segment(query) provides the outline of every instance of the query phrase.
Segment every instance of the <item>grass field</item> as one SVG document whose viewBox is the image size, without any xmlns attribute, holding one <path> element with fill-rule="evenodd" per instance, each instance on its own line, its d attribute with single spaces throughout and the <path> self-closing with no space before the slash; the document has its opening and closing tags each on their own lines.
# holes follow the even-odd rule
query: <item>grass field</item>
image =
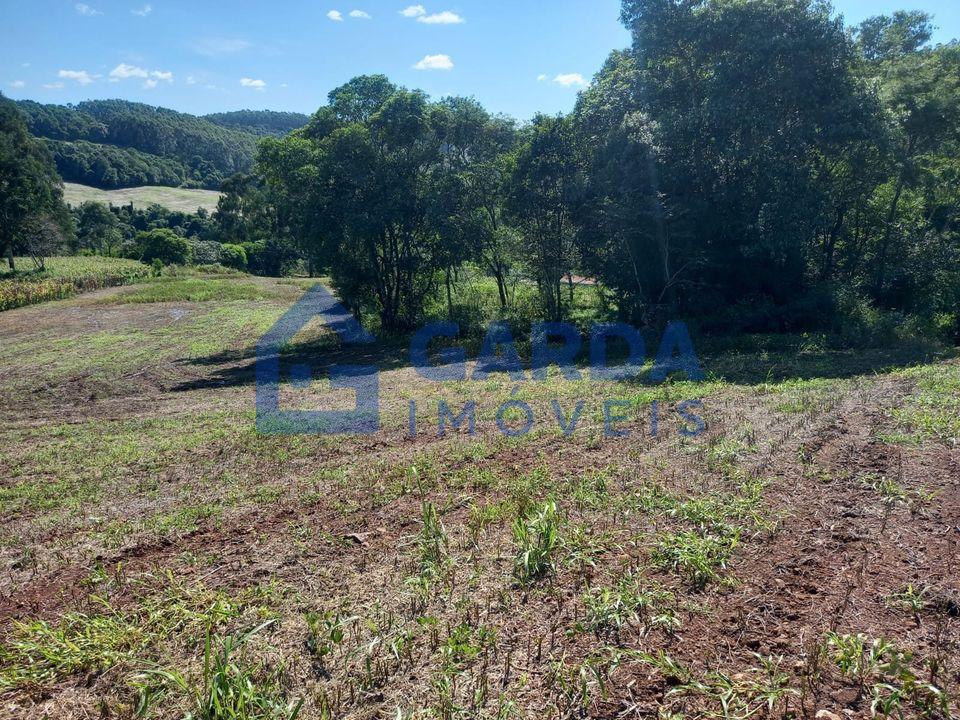
<svg viewBox="0 0 960 720">
<path fill-rule="evenodd" d="M 208 280 L 173 277 L 2 313 L 0 330 L 0 718 L 437 718 L 777 718 L 956 717 L 960 710 L 960 447 L 960 364 L 911 350 L 850 353 L 783 346 L 778 351 L 743 348 L 703 359 L 708 379 L 654 385 L 563 380 L 517 383 L 500 374 L 483 381 L 428 382 L 409 367 L 404 348 L 342 349 L 327 329 L 311 324 L 283 352 L 290 361 L 379 365 L 382 431 L 372 436 L 269 436 L 256 433 L 253 412 L 255 344 L 302 293 L 304 283 L 226 275 Z M 320 378 L 307 387 L 283 387 L 285 407 L 349 407 L 353 397 Z M 496 426 L 497 407 L 509 399 L 528 402 L 536 420 L 529 434 L 507 438 Z M 476 431 L 436 432 L 440 398 L 457 413 L 469 399 L 477 403 Z M 678 403 L 697 399 L 705 433 L 685 438 Z M 621 437 L 605 434 L 603 402 L 621 401 L 614 411 Z M 558 429 L 557 406 L 567 421 L 582 399 L 581 418 L 568 438 Z M 417 436 L 408 438 L 409 400 L 416 401 Z"/>
<path fill-rule="evenodd" d="M 135 208 L 144 209 L 153 204 L 158 204 L 171 210 L 192 213 L 201 207 L 211 212 L 216 209 L 220 193 L 216 191 L 152 186 L 146 186 L 113 190 L 104 190 L 74 183 L 64 183 L 64 199 L 69 205 L 78 206 L 87 200 L 118 206 L 128 205 L 132 202 Z"/>
</svg>

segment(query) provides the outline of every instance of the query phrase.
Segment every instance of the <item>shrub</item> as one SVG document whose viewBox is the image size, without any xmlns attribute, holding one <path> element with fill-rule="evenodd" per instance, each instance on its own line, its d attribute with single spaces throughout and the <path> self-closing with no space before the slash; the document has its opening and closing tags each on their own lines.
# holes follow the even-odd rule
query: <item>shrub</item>
<svg viewBox="0 0 960 720">
<path fill-rule="evenodd" d="M 137 245 L 142 261 L 148 263 L 158 260 L 165 265 L 178 264 L 186 264 L 190 256 L 190 248 L 186 239 L 167 229 L 153 229 L 153 230 L 137 233 Z"/>
<path fill-rule="evenodd" d="M 220 249 L 220 264 L 233 269 L 240 270 L 245 270 L 247 266 L 247 256 L 246 252 L 242 246 L 233 244 L 223 244 Z"/>
<path fill-rule="evenodd" d="M 217 242 L 206 240 L 194 240 L 191 244 L 191 258 L 193 263 L 199 265 L 214 265 L 220 263 L 221 253 L 221 245 Z"/>
</svg>

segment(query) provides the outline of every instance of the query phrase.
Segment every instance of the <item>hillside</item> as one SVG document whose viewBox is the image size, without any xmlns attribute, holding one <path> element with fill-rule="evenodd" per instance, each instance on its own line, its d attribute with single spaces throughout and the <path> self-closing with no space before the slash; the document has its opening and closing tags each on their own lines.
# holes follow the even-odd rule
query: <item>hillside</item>
<svg viewBox="0 0 960 720">
<path fill-rule="evenodd" d="M 210 190 L 152 186 L 107 190 L 74 183 L 64 183 L 64 200 L 70 205 L 76 207 L 87 201 L 96 201 L 107 205 L 120 206 L 131 204 L 138 209 L 145 209 L 154 204 L 160 205 L 170 210 L 190 213 L 194 213 L 201 207 L 210 212 L 215 210 L 221 193 Z"/>
<path fill-rule="evenodd" d="M 75 106 L 47 105 L 25 100 L 16 103 L 26 118 L 30 132 L 45 140 L 65 181 L 112 189 L 148 184 L 176 187 L 218 189 L 223 179 L 235 173 L 249 170 L 253 162 L 258 138 L 265 135 L 281 135 L 306 121 L 306 117 L 293 113 L 246 111 L 219 114 L 205 118 L 148 105 L 120 100 L 85 101 Z"/>
<path fill-rule="evenodd" d="M 307 114 L 291 112 L 241 110 L 237 111 L 203 115 L 204 119 L 221 126 L 240 130 L 260 136 L 280 136 L 306 125 L 310 118 Z"/>
</svg>

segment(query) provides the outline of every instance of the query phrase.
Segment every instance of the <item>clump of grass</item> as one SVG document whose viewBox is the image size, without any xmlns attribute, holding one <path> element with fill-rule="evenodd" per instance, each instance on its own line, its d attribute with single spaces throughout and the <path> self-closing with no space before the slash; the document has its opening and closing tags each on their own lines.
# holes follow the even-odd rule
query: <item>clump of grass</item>
<svg viewBox="0 0 960 720">
<path fill-rule="evenodd" d="M 801 695 L 798 690 L 790 686 L 790 675 L 781 668 L 783 657 L 766 657 L 753 653 L 759 665 L 733 675 L 718 671 L 712 672 L 701 678 L 696 678 L 686 669 L 664 662 L 667 656 L 662 656 L 651 663 L 657 666 L 666 665 L 665 670 L 677 680 L 682 680 L 678 675 L 685 674 L 687 678 L 667 693 L 668 697 L 680 697 L 693 700 L 698 704 L 699 717 L 748 718 L 756 716 L 773 717 L 791 717 L 789 710 L 790 699 Z"/>
<path fill-rule="evenodd" d="M 13 637 L 0 647 L 0 685 L 7 687 L 43 683 L 78 674 L 97 674 L 133 657 L 148 646 L 149 634 L 139 627 L 116 615 L 104 615 L 92 616 L 81 613 L 68 613 L 56 624 L 39 621 L 13 623 Z"/>
<path fill-rule="evenodd" d="M 495 638 L 495 632 L 485 625 L 475 629 L 467 623 L 461 623 L 452 629 L 449 635 L 440 646 L 440 653 L 444 667 L 451 670 L 460 670 L 478 657 L 487 648 L 493 645 Z"/>
<path fill-rule="evenodd" d="M 626 625 L 643 623 L 649 627 L 661 627 L 669 631 L 677 630 L 681 624 L 673 608 L 675 598 L 673 594 L 660 588 L 646 588 L 635 573 L 628 571 L 612 586 L 591 588 L 581 597 L 585 607 L 585 614 L 582 624 L 582 628 L 595 632 L 610 630 L 618 632 Z"/>
<path fill-rule="evenodd" d="M 882 638 L 871 639 L 863 634 L 844 634 L 828 633 L 826 641 L 829 656 L 841 673 L 855 681 L 858 689 L 858 698 L 868 694 L 871 700 L 871 714 L 886 717 L 904 717 L 905 708 L 910 708 L 924 718 L 951 717 L 949 697 L 945 691 L 934 683 L 937 665 L 929 663 L 929 680 L 923 679 L 914 666 L 916 659 L 912 652 L 900 649 L 893 643 Z"/>
<path fill-rule="evenodd" d="M 173 588 L 159 598 L 145 599 L 130 613 L 119 613 L 104 599 L 94 596 L 94 601 L 104 609 L 101 614 L 67 613 L 56 624 L 45 621 L 14 621 L 10 635 L 0 647 L 0 686 L 10 688 L 51 683 L 70 676 L 99 673 L 117 666 L 131 665 L 151 654 L 155 645 L 172 632 L 195 632 L 205 624 L 216 623 L 237 615 L 241 606 L 223 595 L 200 589 Z"/>
<path fill-rule="evenodd" d="M 912 444 L 933 441 L 955 446 L 960 442 L 960 364 L 936 364 L 912 368 L 903 372 L 903 376 L 916 382 L 915 392 L 902 406 L 893 410 L 892 415 L 897 425 L 897 432 L 880 436 L 886 441 Z"/>
<path fill-rule="evenodd" d="M 571 496 L 575 504 L 581 509 L 589 508 L 594 509 L 602 507 L 608 501 L 608 480 L 612 470 L 608 469 L 592 472 L 578 478 L 572 489 Z"/>
<path fill-rule="evenodd" d="M 736 438 L 719 437 L 710 439 L 706 452 L 706 461 L 709 468 L 715 470 L 730 470 L 736 466 L 751 449 L 746 442 Z"/>
<path fill-rule="evenodd" d="M 478 547 L 483 531 L 493 525 L 503 522 L 513 510 L 513 505 L 509 500 L 500 502 L 479 504 L 475 503 L 471 504 L 467 524 L 471 546 Z"/>
<path fill-rule="evenodd" d="M 345 638 L 347 628 L 359 618 L 338 610 L 320 612 L 310 611 L 306 613 L 305 618 L 308 628 L 308 634 L 306 642 L 307 649 L 319 662 L 322 667 L 325 660 Z"/>
<path fill-rule="evenodd" d="M 662 535 L 655 546 L 652 557 L 653 562 L 661 567 L 678 573 L 697 589 L 701 589 L 710 583 L 721 579 L 721 573 L 726 567 L 729 559 L 739 539 L 739 530 L 720 535 L 684 531 Z"/>
<path fill-rule="evenodd" d="M 887 505 L 892 505 L 906 501 L 908 497 L 908 493 L 898 482 L 886 475 L 880 475 L 873 473 L 865 474 L 861 479 L 863 484 L 879 494 Z"/>
<path fill-rule="evenodd" d="M 207 630 L 204 648 L 204 660 L 200 687 L 194 687 L 182 673 L 160 669 L 149 670 L 146 676 L 156 678 L 188 695 L 194 708 L 188 717 L 198 720 L 295 720 L 299 714 L 304 700 L 294 703 L 284 702 L 279 686 L 277 670 L 269 675 L 264 683 L 258 677 L 263 674 L 263 668 L 255 668 L 238 660 L 238 653 L 251 638 L 275 622 L 271 620 L 242 634 L 231 634 L 217 641 Z M 146 714 L 157 690 L 145 687 L 141 692 L 139 713 Z"/>
<path fill-rule="evenodd" d="M 921 587 L 917 588 L 912 584 L 907 584 L 897 592 L 886 597 L 885 601 L 888 606 L 904 609 L 912 613 L 917 623 L 920 624 L 920 615 L 926 607 L 926 599 L 929 593 L 929 587 Z"/>
<path fill-rule="evenodd" d="M 422 525 L 417 542 L 421 574 L 433 581 L 441 578 L 445 575 L 449 565 L 448 541 L 446 533 L 436 508 L 432 503 L 425 501 L 422 507 Z"/>
<path fill-rule="evenodd" d="M 517 518 L 513 526 L 513 534 L 517 549 L 514 566 L 514 575 L 520 583 L 526 585 L 552 571 L 555 563 L 555 554 L 560 545 L 560 516 L 555 502 L 551 500 L 528 513 Z"/>
</svg>

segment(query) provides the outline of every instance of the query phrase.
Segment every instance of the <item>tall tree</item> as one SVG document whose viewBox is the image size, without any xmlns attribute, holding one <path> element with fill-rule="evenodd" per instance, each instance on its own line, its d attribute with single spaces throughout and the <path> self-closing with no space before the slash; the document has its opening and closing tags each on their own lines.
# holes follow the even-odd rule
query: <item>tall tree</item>
<svg viewBox="0 0 960 720">
<path fill-rule="evenodd" d="M 430 206 L 430 220 L 439 234 L 450 268 L 468 259 L 474 260 L 496 281 L 501 309 L 508 305 L 508 279 L 517 256 L 517 233 L 506 221 L 503 210 L 508 184 L 513 171 L 513 154 L 518 138 L 514 123 L 506 118 L 491 116 L 476 100 L 465 98 L 446 98 L 433 112 L 442 144 L 443 162 L 434 170 Z"/>
<path fill-rule="evenodd" d="M 52 158 L 42 145 L 29 134 L 24 120 L 15 104 L 0 95 L 0 254 L 5 255 L 12 270 L 15 266 L 14 253 L 29 220 L 41 216 L 51 216 L 62 220 L 66 214 L 62 199 L 62 182 L 57 174 Z"/>
<path fill-rule="evenodd" d="M 768 298 L 782 304 L 803 293 L 809 258 L 829 202 L 828 189 L 817 178 L 817 158 L 834 157 L 839 149 L 864 138 L 862 92 L 851 70 L 857 55 L 840 19 L 831 18 L 828 4 L 806 0 L 708 0 L 625 0 L 622 19 L 632 31 L 638 78 L 635 93 L 639 109 L 648 117 L 652 144 L 657 150 L 661 190 L 668 204 L 683 209 L 682 220 L 696 231 L 697 241 L 686 259 L 688 276 L 687 310 L 703 311 L 746 298 Z"/>
<path fill-rule="evenodd" d="M 561 283 L 563 276 L 572 272 L 574 262 L 573 227 L 571 212 L 579 191 L 571 126 L 568 118 L 539 115 L 533 121 L 528 137 L 519 150 L 508 199 L 508 206 L 514 222 L 521 232 L 545 310 L 551 320 L 560 320 L 564 314 L 564 301 Z"/>
</svg>

